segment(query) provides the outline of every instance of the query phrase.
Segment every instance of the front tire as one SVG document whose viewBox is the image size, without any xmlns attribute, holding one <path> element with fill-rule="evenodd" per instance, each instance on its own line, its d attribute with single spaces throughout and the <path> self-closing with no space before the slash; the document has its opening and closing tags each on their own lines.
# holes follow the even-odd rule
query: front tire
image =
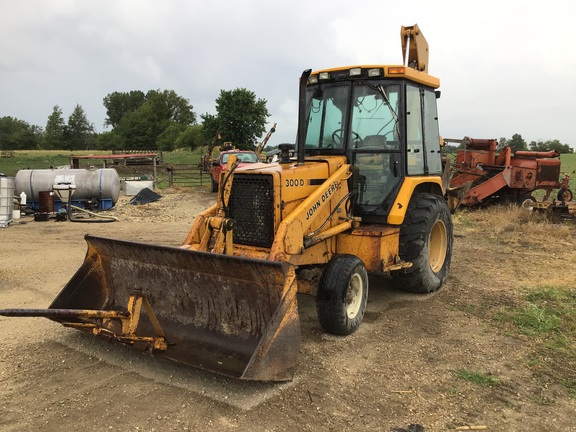
<svg viewBox="0 0 576 432">
<path fill-rule="evenodd" d="M 521 196 L 520 196 L 518 200 L 518 205 L 521 207 L 529 207 L 535 203 L 536 199 L 530 194 L 526 194 Z"/>
<path fill-rule="evenodd" d="M 358 329 L 363 318 L 366 306 L 368 293 L 368 281 L 367 272 L 362 260 L 353 255 L 335 255 L 327 264 L 320 278 L 316 300 L 317 313 L 321 326 L 326 332 L 338 335 L 349 335 Z"/>
<path fill-rule="evenodd" d="M 211 192 L 214 193 L 218 191 L 218 184 L 211 176 Z"/>
<path fill-rule="evenodd" d="M 451 261 L 453 237 L 453 226 L 449 210 L 443 199 L 439 196 L 427 193 L 418 193 L 413 196 L 409 204 L 404 221 L 400 229 L 399 255 L 402 260 L 412 262 L 412 267 L 391 273 L 399 288 L 405 291 L 417 293 L 429 293 L 438 290 L 444 282 L 448 274 Z"/>
<path fill-rule="evenodd" d="M 572 201 L 573 197 L 573 192 L 569 189 L 560 189 L 557 195 L 557 200 L 564 202 L 568 202 Z"/>
</svg>

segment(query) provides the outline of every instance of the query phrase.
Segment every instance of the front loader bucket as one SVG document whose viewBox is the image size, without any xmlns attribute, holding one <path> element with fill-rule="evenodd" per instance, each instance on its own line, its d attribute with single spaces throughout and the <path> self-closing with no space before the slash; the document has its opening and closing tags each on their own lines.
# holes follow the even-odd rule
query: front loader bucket
<svg viewBox="0 0 576 432">
<path fill-rule="evenodd" d="M 49 307 L 46 314 L 36 314 L 101 336 L 149 349 L 170 359 L 206 370 L 248 380 L 279 381 L 291 380 L 299 351 L 300 333 L 296 299 L 297 288 L 294 268 L 289 264 L 195 251 L 180 248 L 143 244 L 86 235 L 88 250 L 83 264 Z M 140 312 L 133 338 L 125 337 L 128 324 L 120 325 L 118 320 L 91 317 L 82 311 L 116 311 L 126 316 L 135 294 L 149 304 Z M 157 343 L 146 345 L 146 340 L 165 340 L 164 347 Z"/>
</svg>

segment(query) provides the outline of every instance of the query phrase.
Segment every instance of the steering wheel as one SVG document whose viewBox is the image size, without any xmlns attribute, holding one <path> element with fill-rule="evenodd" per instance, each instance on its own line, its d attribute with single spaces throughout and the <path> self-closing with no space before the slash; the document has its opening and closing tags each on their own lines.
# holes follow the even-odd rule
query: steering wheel
<svg viewBox="0 0 576 432">
<path fill-rule="evenodd" d="M 336 130 L 332 133 L 331 139 L 332 137 L 332 143 L 327 147 L 332 148 L 334 144 L 335 145 L 337 146 L 341 146 L 342 142 L 342 135 L 343 129 L 341 128 Z M 352 139 L 351 138 L 351 143 L 355 143 L 355 147 L 359 147 L 363 145 L 363 141 L 359 134 L 353 131 L 351 131 Z"/>
</svg>

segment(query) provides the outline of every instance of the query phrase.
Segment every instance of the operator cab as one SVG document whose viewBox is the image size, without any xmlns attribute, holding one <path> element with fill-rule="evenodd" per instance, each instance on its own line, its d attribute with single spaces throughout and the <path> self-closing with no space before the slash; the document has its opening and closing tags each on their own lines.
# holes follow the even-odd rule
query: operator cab
<svg viewBox="0 0 576 432">
<path fill-rule="evenodd" d="M 408 176 L 441 175 L 442 169 L 436 99 L 440 92 L 435 92 L 435 86 L 407 79 L 411 75 L 427 75 L 402 66 L 404 73 L 397 78 L 384 77 L 385 67 L 333 69 L 312 74 L 308 79 L 306 95 L 306 129 L 304 155 L 311 156 L 345 155 L 353 167 L 351 188 L 353 192 L 354 214 L 363 218 L 366 222 L 381 223 L 387 217 L 404 178 Z M 440 84 L 437 79 L 430 77 L 433 84 Z"/>
</svg>

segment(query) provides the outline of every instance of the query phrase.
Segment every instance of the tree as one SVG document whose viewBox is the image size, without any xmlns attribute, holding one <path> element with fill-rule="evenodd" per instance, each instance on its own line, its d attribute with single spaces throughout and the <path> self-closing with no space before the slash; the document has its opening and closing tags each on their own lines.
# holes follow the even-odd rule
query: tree
<svg viewBox="0 0 576 432">
<path fill-rule="evenodd" d="M 167 150 L 172 149 L 179 134 L 183 132 L 187 127 L 196 123 L 196 116 L 191 105 L 188 100 L 178 95 L 172 90 L 150 90 L 145 95 L 141 92 L 119 93 L 111 93 L 103 99 L 107 110 L 108 117 L 106 123 L 114 127 L 113 131 L 116 135 L 114 139 L 114 145 L 121 143 L 122 147 L 139 149 L 148 148 L 161 148 Z"/>
<path fill-rule="evenodd" d="M 498 141 L 497 150 L 501 150 L 508 145 L 508 139 L 504 137 L 501 137 Z"/>
<path fill-rule="evenodd" d="M 156 126 L 149 107 L 143 106 L 136 111 L 125 114 L 119 124 L 113 131 L 118 137 L 123 148 L 130 149 L 148 149 L 155 148 L 156 144 L 156 139 L 160 132 L 157 131 L 158 127 Z"/>
<path fill-rule="evenodd" d="M 530 150 L 535 151 L 545 151 L 556 150 L 560 153 L 572 153 L 575 151 L 567 144 L 563 144 L 558 140 L 553 140 L 549 141 L 541 142 L 543 141 L 535 142 L 537 141 L 532 141 L 529 146 Z"/>
<path fill-rule="evenodd" d="M 526 150 L 528 149 L 527 145 L 525 141 L 522 137 L 521 135 L 516 133 L 517 134 L 514 134 L 510 140 L 506 140 L 505 138 L 501 138 L 500 142 L 500 146 L 505 146 L 505 145 L 509 146 L 512 152 L 515 152 L 519 150 Z"/>
<path fill-rule="evenodd" d="M 68 150 L 88 149 L 95 144 L 94 132 L 95 133 L 93 125 L 89 122 L 81 105 L 77 104 L 69 117 L 65 135 L 66 139 L 64 148 Z"/>
<path fill-rule="evenodd" d="M 184 131 L 186 127 L 177 123 L 172 123 L 167 127 L 166 127 L 162 133 L 158 136 L 156 141 L 158 149 L 164 151 L 170 151 L 174 150 L 176 141 L 178 138 Z"/>
<path fill-rule="evenodd" d="M 196 123 L 196 115 L 192 109 L 193 109 L 188 100 L 178 95 L 172 90 L 166 90 L 162 91 L 150 90 L 146 96 L 146 103 L 150 105 L 157 118 L 163 120 L 168 120 L 175 123 L 186 126 Z"/>
<path fill-rule="evenodd" d="M 42 131 L 40 127 L 30 125 L 25 121 L 7 116 L 0 118 L 0 149 L 5 150 L 30 150 L 39 148 L 42 138 Z"/>
<path fill-rule="evenodd" d="M 216 100 L 216 108 L 217 114 L 215 117 L 207 114 L 202 116 L 204 122 L 205 130 L 204 135 L 213 136 L 217 131 L 221 134 L 223 141 L 232 141 L 237 148 L 244 149 L 253 149 L 257 143 L 257 139 L 266 131 L 265 126 L 270 115 L 266 106 L 267 101 L 264 99 L 256 99 L 255 93 L 243 88 L 240 88 L 230 91 L 221 90 L 219 97 Z"/>
<path fill-rule="evenodd" d="M 549 149 L 550 150 L 556 150 L 560 153 L 572 153 L 575 151 L 567 144 L 561 144 L 558 139 L 550 141 L 546 141 L 545 144 Z"/>
<path fill-rule="evenodd" d="M 144 92 L 138 90 L 127 92 L 128 93 L 114 92 L 109 94 L 104 98 L 103 102 L 106 109 L 107 118 L 105 120 L 105 125 L 114 127 L 117 127 L 121 120 L 127 113 L 136 111 L 146 100 Z"/>
<path fill-rule="evenodd" d="M 124 147 L 122 139 L 119 134 L 113 131 L 105 131 L 98 135 L 96 139 L 96 148 L 102 150 L 108 150 L 121 149 Z"/>
<path fill-rule="evenodd" d="M 178 137 L 176 140 L 175 145 L 176 148 L 189 148 L 190 150 L 207 145 L 210 142 L 204 138 L 203 133 L 203 125 L 193 125 L 187 127 Z"/>
<path fill-rule="evenodd" d="M 65 146 L 66 125 L 64 121 L 62 111 L 57 104 L 48 118 L 45 130 L 44 139 L 44 147 L 47 149 L 63 149 Z"/>
<path fill-rule="evenodd" d="M 201 115 L 202 121 L 202 133 L 203 137 L 206 142 L 211 142 L 212 140 L 219 132 L 218 120 L 217 117 L 211 114 L 206 113 Z"/>
</svg>

